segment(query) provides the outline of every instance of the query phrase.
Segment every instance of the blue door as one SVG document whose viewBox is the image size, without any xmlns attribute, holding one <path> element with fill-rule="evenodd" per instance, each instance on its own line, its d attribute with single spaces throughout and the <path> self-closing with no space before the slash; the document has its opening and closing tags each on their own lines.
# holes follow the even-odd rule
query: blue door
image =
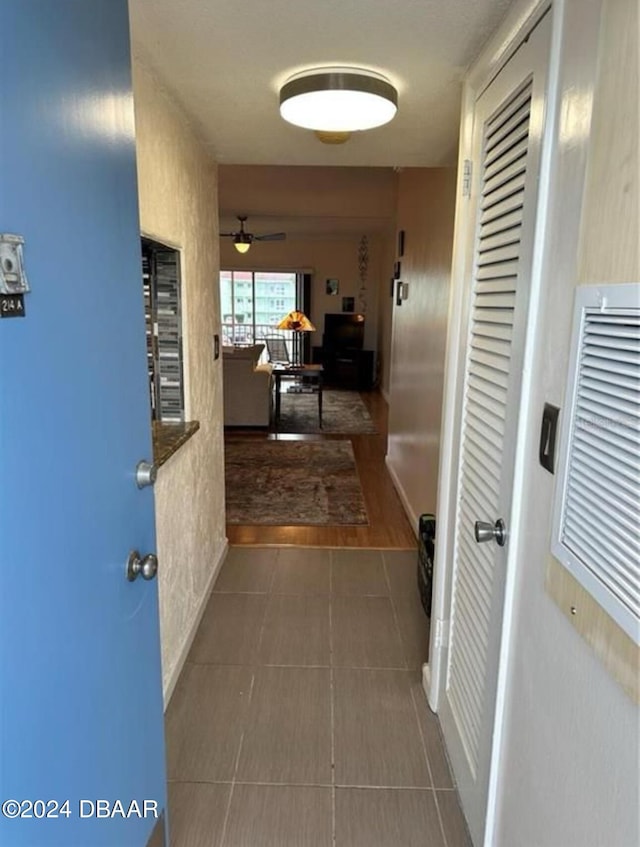
<svg viewBox="0 0 640 847">
<path fill-rule="evenodd" d="M 159 640 L 157 582 L 124 578 L 129 551 L 154 552 L 153 491 L 135 486 L 135 465 L 151 453 L 127 6 L 124 0 L 1 0 L 2 42 L 0 51 L 0 232 L 23 235 L 26 273 L 31 290 L 24 297 L 26 316 L 0 319 L 0 802 L 0 844 L 6 847 L 144 847 L 165 804 L 165 775 Z"/>
</svg>

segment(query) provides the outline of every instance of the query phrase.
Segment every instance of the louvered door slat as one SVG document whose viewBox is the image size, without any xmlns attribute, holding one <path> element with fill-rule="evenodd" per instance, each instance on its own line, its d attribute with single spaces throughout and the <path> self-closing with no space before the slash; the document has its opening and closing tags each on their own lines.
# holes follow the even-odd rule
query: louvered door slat
<svg viewBox="0 0 640 847">
<path fill-rule="evenodd" d="M 629 373 L 621 373 L 617 370 L 611 369 L 603 362 L 599 363 L 601 366 L 595 367 L 585 358 L 583 362 L 583 367 L 582 372 L 585 378 L 587 377 L 599 380 L 606 380 L 608 385 L 617 387 L 618 386 L 635 394 L 640 393 L 640 377 L 635 373 L 633 368 L 629 369 Z"/>
<path fill-rule="evenodd" d="M 614 424 L 624 418 L 631 431 L 638 429 L 640 422 L 640 410 L 637 404 L 620 396 L 617 398 L 613 395 L 594 391 L 587 389 L 582 385 L 581 399 L 578 408 L 578 412 L 586 417 L 590 414 L 604 417 L 609 416 L 610 423 Z"/>
<path fill-rule="evenodd" d="M 494 323 L 512 326 L 513 320 L 512 308 L 499 309 L 486 305 L 486 301 L 483 297 L 482 306 L 478 307 L 474 313 L 473 317 L 486 323 Z"/>
<path fill-rule="evenodd" d="M 512 326 L 500 326 L 488 324 L 486 325 L 480 320 L 476 320 L 477 315 L 472 315 L 472 334 L 476 337 L 490 338 L 510 344 L 513 330 Z"/>
<path fill-rule="evenodd" d="M 469 372 L 469 385 L 491 398 L 495 403 L 500 405 L 502 415 L 506 406 L 507 398 L 506 389 L 493 381 L 485 375 L 478 375 L 474 368 L 470 367 Z"/>
<path fill-rule="evenodd" d="M 505 277 L 510 277 L 513 281 L 517 276 L 517 271 L 518 263 L 517 257 L 510 261 L 486 262 L 480 263 L 476 276 L 476 280 L 488 280 L 499 279 Z"/>
<path fill-rule="evenodd" d="M 612 543 L 613 547 L 617 549 L 623 558 L 629 549 L 638 548 L 640 541 L 637 518 L 634 522 L 626 519 L 624 514 L 620 512 L 615 503 L 609 503 L 601 497 L 601 492 L 595 494 L 586 487 L 581 476 L 574 473 L 575 484 L 571 486 L 571 498 L 574 507 L 579 510 L 579 514 L 584 516 L 597 535 L 606 527 L 606 534 L 615 537 L 619 543 Z"/>
<path fill-rule="evenodd" d="M 486 152 L 486 164 L 489 165 L 494 162 L 498 155 L 500 155 L 517 141 L 519 141 L 528 134 L 528 120 L 530 109 L 530 101 L 527 100 L 519 109 L 512 114 L 509 118 L 493 135 L 488 137 Z"/>
<path fill-rule="evenodd" d="M 525 86 L 506 102 L 485 127 L 479 232 L 476 239 L 474 276 L 464 405 L 455 557 L 454 606 L 455 625 L 452 629 L 451 657 L 448 690 L 461 739 L 467 753 L 472 773 L 478 764 L 481 717 L 484 702 L 490 616 L 494 577 L 494 549 L 488 545 L 478 547 L 472 536 L 474 520 L 494 520 L 500 501 L 501 473 L 515 310 L 520 264 L 523 211 L 531 102 L 531 84 Z"/>
<path fill-rule="evenodd" d="M 593 519 L 576 500 L 566 510 L 563 538 L 569 543 L 578 546 L 581 550 L 589 553 L 590 561 L 598 563 L 597 570 L 603 583 L 623 600 L 627 606 L 637 604 L 637 594 L 640 589 L 640 579 L 629 580 L 628 575 L 637 572 L 637 549 L 630 550 L 616 539 L 598 531 L 598 525 L 593 523 Z"/>
<path fill-rule="evenodd" d="M 508 356 L 487 352 L 477 347 L 473 352 L 471 357 L 472 361 L 476 362 L 485 366 L 490 369 L 492 368 L 506 375 L 509 375 L 509 360 Z"/>
<path fill-rule="evenodd" d="M 479 333 L 474 333 L 474 343 L 476 347 L 471 361 L 480 363 L 485 365 L 488 372 L 490 369 L 499 370 L 503 370 L 501 362 L 505 363 L 505 371 L 507 370 L 508 362 L 509 342 L 493 338 L 491 336 Z M 483 357 L 483 353 L 493 354 L 493 358 L 489 361 L 486 357 Z"/>
<path fill-rule="evenodd" d="M 497 501 L 499 494 L 499 485 L 489 476 L 484 475 L 479 472 L 476 463 L 472 461 L 466 461 L 465 466 L 469 481 L 469 485 L 473 495 L 479 503 L 484 504 L 489 500 Z"/>
<path fill-rule="evenodd" d="M 638 529 L 639 520 L 637 506 L 629 492 L 613 484 L 609 484 L 610 480 L 599 479 L 595 483 L 592 475 L 586 472 L 586 468 L 574 466 L 571 472 L 581 488 L 583 495 L 606 514 L 613 512 L 613 519 L 620 522 L 632 532 Z"/>
<path fill-rule="evenodd" d="M 494 234 L 484 236 L 482 240 L 482 252 L 479 251 L 479 261 L 483 260 L 486 253 L 507 246 L 517 250 L 519 255 L 521 232 L 521 226 L 515 225 L 498 231 Z"/>
<path fill-rule="evenodd" d="M 527 151 L 528 141 L 526 134 L 519 141 L 515 143 L 501 156 L 493 160 L 492 164 L 485 169 L 485 179 L 488 181 L 501 171 L 508 168 L 514 162 L 522 158 Z"/>
<path fill-rule="evenodd" d="M 508 215 L 521 209 L 523 204 L 524 196 L 523 191 L 521 190 L 513 194 L 483 210 L 480 221 L 482 225 L 489 223 L 499 218 L 503 218 Z"/>
<path fill-rule="evenodd" d="M 495 468 L 492 457 L 486 455 L 478 444 L 473 442 L 469 442 L 466 447 L 468 455 L 467 461 L 475 461 L 480 472 L 484 474 L 489 479 L 493 481 L 494 488 L 499 488 L 500 480 Z"/>
<path fill-rule="evenodd" d="M 484 186 L 483 196 L 486 197 L 514 179 L 519 178 L 524 174 L 526 167 L 526 151 L 520 157 L 513 159 L 509 165 L 497 171 L 491 179 L 487 179 Z"/>
<path fill-rule="evenodd" d="M 522 208 L 518 207 L 503 215 L 485 222 L 481 227 L 480 233 L 483 245 L 490 245 L 488 239 L 502 234 L 505 237 L 513 238 L 513 229 L 521 230 L 522 218 Z"/>
<path fill-rule="evenodd" d="M 623 421 L 618 421 L 617 425 L 620 430 L 620 435 L 613 429 L 599 425 L 597 421 L 589 419 L 581 421 L 578 420 L 574 437 L 576 444 L 581 444 L 589 448 L 597 450 L 609 456 L 611 460 L 616 462 L 622 474 L 631 477 L 637 465 L 636 452 L 637 436 L 624 426 Z"/>
<path fill-rule="evenodd" d="M 531 87 L 526 85 L 506 103 L 487 121 L 484 132 L 485 138 L 485 151 L 489 148 L 489 142 L 498 135 L 504 135 L 505 131 L 505 126 L 517 112 L 522 113 L 522 107 L 531 102 Z M 487 157 L 485 152 L 485 170 Z"/>
<path fill-rule="evenodd" d="M 506 402 L 506 391 L 508 383 L 508 374 L 497 372 L 471 359 L 469 366 L 469 374 L 474 376 L 478 379 L 488 382 L 494 386 L 496 391 Z M 483 339 L 479 339 L 481 342 Z"/>
<path fill-rule="evenodd" d="M 605 397 L 619 398 L 621 400 L 632 402 L 637 398 L 640 386 L 635 386 L 631 388 L 603 380 L 602 378 L 594 379 L 587 376 L 583 376 L 582 383 L 585 393 L 592 392 Z"/>
<path fill-rule="evenodd" d="M 480 391 L 471 384 L 467 395 L 469 404 L 478 408 L 485 426 L 489 427 L 492 431 L 492 435 L 504 436 L 504 405 L 494 401 L 485 393 Z"/>
<path fill-rule="evenodd" d="M 467 434 L 469 442 L 468 445 L 469 449 L 475 448 L 480 451 L 487 461 L 486 472 L 492 472 L 495 467 L 499 467 L 500 459 L 500 445 L 496 444 L 495 433 L 484 421 L 481 411 L 474 408 L 469 408 L 468 430 Z M 467 406 L 472 407 L 471 403 L 467 402 Z"/>
<path fill-rule="evenodd" d="M 487 188 L 483 193 L 483 198 L 481 207 L 484 211 L 492 208 L 497 205 L 506 198 L 519 194 L 523 191 L 526 177 L 524 170 L 501 184 L 496 184 L 496 187 L 490 190 Z"/>
<path fill-rule="evenodd" d="M 493 264 L 499 262 L 517 260 L 519 253 L 519 243 L 517 239 L 515 242 L 509 241 L 503 241 L 496 243 L 490 248 L 488 248 L 479 255 L 478 260 L 478 265 L 483 266 L 486 264 Z"/>
</svg>

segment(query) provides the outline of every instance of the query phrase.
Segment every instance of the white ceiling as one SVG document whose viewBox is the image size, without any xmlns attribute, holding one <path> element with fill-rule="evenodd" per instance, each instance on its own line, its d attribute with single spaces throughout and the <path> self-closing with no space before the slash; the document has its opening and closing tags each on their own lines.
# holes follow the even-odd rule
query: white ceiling
<svg viewBox="0 0 640 847">
<path fill-rule="evenodd" d="M 220 163 L 241 164 L 400 166 L 439 166 L 455 164 L 460 105 L 460 82 L 465 67 L 473 60 L 510 5 L 509 0 L 309 0 L 130 0 L 132 34 L 135 51 L 153 67 L 165 85 L 176 95 Z M 278 114 L 278 90 L 290 74 L 314 65 L 340 65 L 367 67 L 385 74 L 399 90 L 399 111 L 394 121 L 385 127 L 354 135 L 346 145 L 323 146 L 311 132 L 286 124 Z"/>
</svg>

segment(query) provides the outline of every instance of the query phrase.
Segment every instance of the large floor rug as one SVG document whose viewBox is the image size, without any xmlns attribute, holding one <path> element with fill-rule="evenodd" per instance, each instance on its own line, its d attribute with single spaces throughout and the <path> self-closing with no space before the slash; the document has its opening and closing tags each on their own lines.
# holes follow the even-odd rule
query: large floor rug
<svg viewBox="0 0 640 847">
<path fill-rule="evenodd" d="M 225 446 L 226 496 L 227 523 L 233 524 L 298 525 L 366 525 L 368 520 L 350 441 L 271 441 L 229 440 Z"/>
<path fill-rule="evenodd" d="M 323 427 L 319 429 L 317 394 L 289 394 L 283 390 L 281 394 L 281 405 L 280 422 L 278 428 L 279 432 L 302 433 L 376 434 L 377 430 L 366 407 L 357 391 L 324 389 L 323 394 Z"/>
</svg>

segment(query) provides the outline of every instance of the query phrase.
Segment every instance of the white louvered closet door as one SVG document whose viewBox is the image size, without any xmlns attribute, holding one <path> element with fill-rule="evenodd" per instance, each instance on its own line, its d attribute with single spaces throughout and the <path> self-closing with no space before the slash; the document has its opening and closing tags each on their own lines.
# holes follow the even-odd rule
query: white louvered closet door
<svg viewBox="0 0 640 847">
<path fill-rule="evenodd" d="M 474 119 L 474 155 L 471 199 L 475 226 L 468 253 L 469 315 L 463 393 L 450 644 L 443 728 L 465 812 L 475 846 L 483 840 L 494 715 L 515 452 L 524 343 L 527 321 L 549 38 L 548 15 L 477 101 Z M 493 525 L 502 518 L 507 526 L 507 544 L 500 547 L 495 541 L 476 543 L 473 526 L 477 520 Z"/>
</svg>

